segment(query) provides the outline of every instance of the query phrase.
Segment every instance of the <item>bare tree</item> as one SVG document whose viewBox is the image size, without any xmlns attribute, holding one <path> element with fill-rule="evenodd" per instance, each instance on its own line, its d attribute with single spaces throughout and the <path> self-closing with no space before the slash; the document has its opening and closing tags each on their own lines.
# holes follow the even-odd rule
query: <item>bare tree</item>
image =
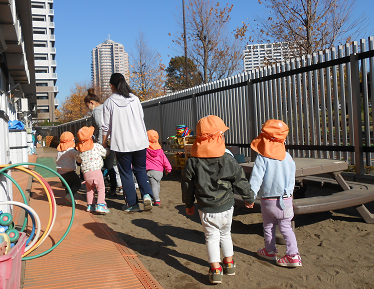
<svg viewBox="0 0 374 289">
<path fill-rule="evenodd" d="M 140 31 L 139 37 L 136 41 L 136 49 L 135 54 L 132 55 L 133 60 L 133 64 L 131 66 L 130 77 L 130 81 L 131 87 L 136 95 L 142 100 L 145 100 L 160 96 L 164 94 L 165 71 L 165 66 L 161 62 L 161 57 L 159 53 L 149 47 L 148 48 L 144 34 Z"/>
<path fill-rule="evenodd" d="M 186 7 L 186 32 L 188 47 L 188 58 L 192 59 L 197 65 L 202 74 L 204 83 L 224 78 L 243 70 L 242 64 L 243 48 L 242 37 L 236 37 L 231 33 L 227 32 L 227 25 L 230 20 L 230 15 L 233 5 L 221 8 L 219 3 L 214 4 L 208 0 L 188 0 Z M 184 33 L 182 33 L 174 41 L 182 48 L 184 48 Z"/>
<path fill-rule="evenodd" d="M 362 16 L 358 18 L 353 18 L 351 14 L 356 0 L 258 0 L 259 4 L 264 4 L 268 12 L 265 17 L 257 17 L 254 33 L 259 42 L 287 42 L 296 48 L 295 54 L 298 56 L 305 54 L 309 54 L 326 48 L 330 48 L 335 45 L 345 43 L 349 43 L 365 25 L 366 19 Z"/>
</svg>

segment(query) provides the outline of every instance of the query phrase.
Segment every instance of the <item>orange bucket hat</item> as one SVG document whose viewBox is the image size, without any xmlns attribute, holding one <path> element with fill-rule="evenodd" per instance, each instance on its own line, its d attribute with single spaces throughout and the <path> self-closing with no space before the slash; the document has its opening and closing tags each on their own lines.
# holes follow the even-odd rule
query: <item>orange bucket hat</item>
<svg viewBox="0 0 374 289">
<path fill-rule="evenodd" d="M 220 157 L 224 155 L 225 151 L 225 144 L 224 139 L 222 135 L 225 131 L 229 129 L 225 124 L 222 119 L 214 115 L 210 115 L 200 119 L 196 127 L 196 139 L 192 146 L 191 152 L 191 156 L 195 157 L 204 158 L 209 158 Z"/>
<path fill-rule="evenodd" d="M 90 150 L 94 147 L 94 143 L 92 137 L 92 136 L 94 132 L 94 128 L 93 126 L 89 127 L 84 126 L 79 130 L 77 134 L 79 141 L 79 142 L 75 148 L 81 152 L 83 152 L 89 150 Z"/>
<path fill-rule="evenodd" d="M 251 144 L 251 148 L 263 156 L 266 157 L 278 160 L 282 160 L 285 159 L 286 155 L 285 140 L 288 134 L 289 130 L 288 126 L 281 120 L 272 119 L 265 122 L 262 126 L 261 132 L 258 137 L 253 140 Z"/>
<path fill-rule="evenodd" d="M 159 140 L 159 136 L 157 132 L 158 131 L 152 130 L 148 130 L 147 132 L 149 143 L 149 149 L 154 150 L 161 149 L 161 146 L 158 141 Z"/>
<path fill-rule="evenodd" d="M 57 148 L 58 151 L 65 151 L 69 148 L 71 148 L 75 146 L 74 136 L 71 132 L 67 131 L 63 133 L 62 133 L 60 137 L 60 143 Z"/>
</svg>

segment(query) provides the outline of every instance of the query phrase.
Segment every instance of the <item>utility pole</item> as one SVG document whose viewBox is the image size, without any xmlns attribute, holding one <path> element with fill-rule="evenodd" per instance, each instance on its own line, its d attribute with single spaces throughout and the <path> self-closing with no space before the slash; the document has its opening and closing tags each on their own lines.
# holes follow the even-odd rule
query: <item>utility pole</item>
<svg viewBox="0 0 374 289">
<path fill-rule="evenodd" d="M 184 44 L 185 62 L 185 67 L 184 72 L 185 70 L 185 74 L 186 90 L 188 87 L 188 71 L 187 54 L 187 49 L 186 32 L 185 14 L 185 7 L 184 0 L 182 0 L 183 10 L 183 23 L 184 35 L 183 33 Z"/>
</svg>

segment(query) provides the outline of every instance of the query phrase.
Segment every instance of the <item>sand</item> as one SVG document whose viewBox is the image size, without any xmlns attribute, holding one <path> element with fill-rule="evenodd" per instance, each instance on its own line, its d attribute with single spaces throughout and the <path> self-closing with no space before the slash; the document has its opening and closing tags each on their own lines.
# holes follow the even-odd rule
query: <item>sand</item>
<svg viewBox="0 0 374 289">
<path fill-rule="evenodd" d="M 274 262 L 261 259 L 256 255 L 256 251 L 263 246 L 262 221 L 261 214 L 238 208 L 234 213 L 232 231 L 237 272 L 235 276 L 223 276 L 223 283 L 217 286 L 225 288 L 374 288 L 374 224 L 366 224 L 353 207 L 338 211 L 296 216 L 295 220 L 296 226 L 295 231 L 302 260 L 304 266 L 297 268 L 285 268 L 276 266 Z M 109 214 L 100 216 L 126 243 L 129 247 L 137 253 L 142 263 L 164 288 L 208 288 L 212 286 L 208 280 L 208 266 L 204 235 L 198 213 L 193 216 L 186 215 L 184 205 L 181 200 L 180 172 L 176 171 L 164 177 L 161 186 L 161 206 L 149 211 L 127 214 L 120 209 L 124 203 L 122 197 L 107 199 L 108 207 L 112 210 Z M 285 252 L 285 245 L 278 245 L 279 255 L 283 256 Z M 370 203 L 366 205 L 374 214 L 374 203 Z"/>
</svg>

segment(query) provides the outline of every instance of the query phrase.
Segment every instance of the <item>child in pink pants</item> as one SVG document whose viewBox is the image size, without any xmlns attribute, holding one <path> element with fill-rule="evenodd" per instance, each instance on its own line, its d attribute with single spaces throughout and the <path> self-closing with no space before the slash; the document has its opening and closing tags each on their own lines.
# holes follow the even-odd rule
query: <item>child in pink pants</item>
<svg viewBox="0 0 374 289">
<path fill-rule="evenodd" d="M 103 164 L 103 157 L 107 156 L 108 152 L 102 145 L 93 142 L 92 137 L 94 131 L 94 127 L 82 127 L 78 132 L 79 142 L 76 149 L 80 152 L 76 159 L 78 163 L 81 163 L 81 168 L 85 181 L 87 192 L 87 211 L 91 212 L 95 211 L 99 213 L 109 213 L 109 209 L 107 208 L 105 200 L 105 185 L 103 175 L 101 171 Z M 98 195 L 96 206 L 95 204 L 95 187 Z"/>
<path fill-rule="evenodd" d="M 263 227 L 264 231 L 265 247 L 257 251 L 257 255 L 268 260 L 275 260 L 277 265 L 285 267 L 301 267 L 302 263 L 298 248 L 295 234 L 291 226 L 291 221 L 294 215 L 293 209 L 292 198 L 295 182 L 295 178 L 296 166 L 290 154 L 286 152 L 285 143 L 288 134 L 289 128 L 282 120 L 271 119 L 263 124 L 261 132 L 258 137 L 253 140 L 251 144 L 251 148 L 258 153 L 257 157 L 254 164 L 250 180 L 252 200 L 252 206 L 257 194 L 261 199 L 261 211 L 263 219 Z M 277 259 L 276 239 L 276 227 L 277 225 L 286 243 L 286 256 Z"/>
</svg>

